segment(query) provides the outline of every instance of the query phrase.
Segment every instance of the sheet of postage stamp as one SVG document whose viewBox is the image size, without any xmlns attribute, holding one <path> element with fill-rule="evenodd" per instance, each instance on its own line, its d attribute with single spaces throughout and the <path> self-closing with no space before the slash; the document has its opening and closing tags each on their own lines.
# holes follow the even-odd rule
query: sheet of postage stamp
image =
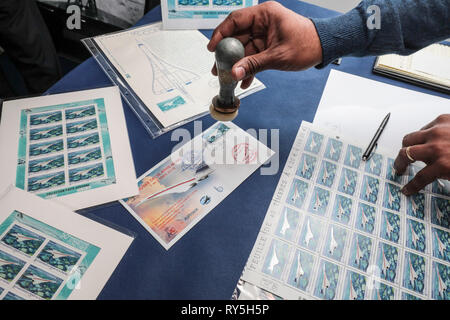
<svg viewBox="0 0 450 320">
<path fill-rule="evenodd" d="M 450 182 L 438 180 L 415 196 L 405 197 L 400 190 L 420 169 L 419 165 L 413 164 L 403 176 L 396 175 L 393 169 L 394 157 L 380 152 L 375 154 L 367 161 L 362 161 L 363 146 L 354 145 L 315 127 L 311 124 L 303 122 L 300 128 L 276 191 L 253 249 L 243 273 L 242 280 L 282 299 L 320 299 L 369 300 L 424 299 L 449 300 L 450 293 Z"/>
</svg>

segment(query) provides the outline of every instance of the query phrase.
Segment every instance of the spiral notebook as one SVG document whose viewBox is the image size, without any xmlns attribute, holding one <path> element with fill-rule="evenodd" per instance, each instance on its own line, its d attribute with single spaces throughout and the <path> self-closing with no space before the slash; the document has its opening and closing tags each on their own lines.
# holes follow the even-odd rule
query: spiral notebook
<svg viewBox="0 0 450 320">
<path fill-rule="evenodd" d="M 377 58 L 374 67 L 374 72 L 380 74 L 416 84 L 448 93 L 450 93 L 450 42 L 444 42 L 431 45 L 409 56 L 402 56 L 394 54 L 383 55 Z"/>
</svg>

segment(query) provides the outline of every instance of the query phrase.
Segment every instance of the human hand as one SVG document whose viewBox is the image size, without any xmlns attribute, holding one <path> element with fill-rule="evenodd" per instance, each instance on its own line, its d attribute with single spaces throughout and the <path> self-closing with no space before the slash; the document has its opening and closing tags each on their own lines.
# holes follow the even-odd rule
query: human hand
<svg viewBox="0 0 450 320">
<path fill-rule="evenodd" d="M 394 163 L 394 168 L 399 175 L 403 174 L 408 166 L 412 163 L 419 160 L 425 163 L 426 167 L 417 173 L 415 177 L 401 190 L 407 196 L 417 193 L 427 185 L 435 180 L 440 178 L 450 180 L 450 114 L 443 114 L 427 125 L 419 131 L 406 135 L 403 140 L 403 147 L 400 151 Z"/>
<path fill-rule="evenodd" d="M 322 49 L 319 37 L 312 21 L 284 7 L 277 2 L 269 1 L 259 5 L 234 11 L 216 28 L 207 47 L 209 51 L 214 52 L 218 43 L 225 37 L 234 37 L 241 41 L 245 48 L 245 57 L 239 61 L 233 66 L 232 73 L 234 80 L 238 81 L 243 80 L 241 87 L 245 89 L 249 87 L 253 80 L 256 73 L 268 69 L 275 69 L 289 71 L 296 71 L 310 68 L 322 62 Z M 212 74 L 217 75 L 217 67 L 213 66 Z"/>
</svg>

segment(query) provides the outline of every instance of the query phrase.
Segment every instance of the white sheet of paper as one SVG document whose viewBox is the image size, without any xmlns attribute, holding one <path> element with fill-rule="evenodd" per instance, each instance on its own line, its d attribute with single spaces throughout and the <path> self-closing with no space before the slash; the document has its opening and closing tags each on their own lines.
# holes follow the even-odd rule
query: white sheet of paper
<svg viewBox="0 0 450 320">
<path fill-rule="evenodd" d="M 138 191 L 136 176 L 120 94 L 117 86 L 99 89 L 8 101 L 3 104 L 3 111 L 0 128 L 0 175 L 0 188 L 13 184 L 19 188 L 36 194 L 46 199 L 52 198 L 74 210 L 80 209 L 118 200 L 124 197 L 136 195 Z"/>
<path fill-rule="evenodd" d="M 163 0 L 161 2 L 162 18 L 165 29 L 213 29 L 223 21 L 228 15 L 232 11 L 252 6 L 258 4 L 258 0 Z"/>
<path fill-rule="evenodd" d="M 391 112 L 391 117 L 388 124 L 379 141 L 379 148 L 392 151 L 401 149 L 403 137 L 407 134 L 418 130 L 442 114 L 450 112 L 450 100 L 386 84 L 334 70 L 331 71 L 314 120 L 313 124 L 336 131 L 338 135 L 353 137 L 363 145 L 368 145 L 386 114 Z"/>
<path fill-rule="evenodd" d="M 122 205 L 134 216 L 165 249 L 169 249 L 255 171 L 273 156 L 274 152 L 249 134 L 230 122 L 218 122 L 158 164 L 140 177 L 138 181 L 140 192 L 138 196 L 121 200 Z"/>
<path fill-rule="evenodd" d="M 352 137 L 337 137 L 331 132 L 303 121 L 299 130 L 253 249 L 243 273 L 242 279 L 285 299 L 401 300 L 411 296 L 423 299 L 447 300 L 449 291 L 444 286 L 448 281 L 449 262 L 450 258 L 444 249 L 449 247 L 450 186 L 436 181 L 416 195 L 407 198 L 399 190 L 417 173 L 418 167 L 412 164 L 403 176 L 397 176 L 393 170 L 394 159 L 385 154 L 377 153 L 367 162 L 362 161 L 363 145 L 352 144 Z"/>
<path fill-rule="evenodd" d="M 215 61 L 214 54 L 207 50 L 208 39 L 197 30 L 175 31 L 163 31 L 161 22 L 141 27 L 122 32 L 105 35 L 94 38 L 100 48 L 141 100 L 164 127 L 168 127 L 193 117 L 198 116 L 208 111 L 213 97 L 219 93 L 219 79 L 210 73 Z M 254 81 L 250 88 L 243 91 L 238 87 L 236 94 L 242 98 L 265 87 L 260 81 Z"/>
<path fill-rule="evenodd" d="M 99 294 L 133 241 L 132 237 L 70 211 L 65 207 L 52 201 L 47 201 L 11 186 L 0 193 L 0 254 L 3 262 L 11 262 L 14 267 L 12 275 L 0 274 L 0 301 L 5 297 L 30 300 L 44 299 L 49 300 L 86 300 L 96 299 Z M 33 285 L 21 285 L 31 280 Z M 9 264 L 2 264 L 2 269 Z"/>
</svg>

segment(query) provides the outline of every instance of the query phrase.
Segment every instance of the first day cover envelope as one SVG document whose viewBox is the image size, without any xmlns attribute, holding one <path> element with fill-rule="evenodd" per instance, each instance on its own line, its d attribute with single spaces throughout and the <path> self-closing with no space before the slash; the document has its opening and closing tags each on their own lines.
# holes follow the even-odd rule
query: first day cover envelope
<svg viewBox="0 0 450 320">
<path fill-rule="evenodd" d="M 133 241 L 133 237 L 91 220 L 75 213 L 55 202 L 45 200 L 19 189 L 10 186 L 0 194 L 0 300 L 65 300 L 96 299 L 99 294 Z"/>
<path fill-rule="evenodd" d="M 230 122 L 224 123 L 219 122 L 187 143 L 138 179 L 139 195 L 120 201 L 124 206 L 152 235 L 167 251 L 172 246 L 187 232 L 255 171 L 272 157 L 274 152 L 249 134 Z"/>
<path fill-rule="evenodd" d="M 8 101 L 3 103 L 3 111 L 0 127 L 0 188 L 4 188 L 10 184 L 46 199 L 53 198 L 74 210 L 93 206 L 113 201 L 138 194 L 136 177 L 120 94 L 117 86 L 99 89 Z"/>
</svg>

